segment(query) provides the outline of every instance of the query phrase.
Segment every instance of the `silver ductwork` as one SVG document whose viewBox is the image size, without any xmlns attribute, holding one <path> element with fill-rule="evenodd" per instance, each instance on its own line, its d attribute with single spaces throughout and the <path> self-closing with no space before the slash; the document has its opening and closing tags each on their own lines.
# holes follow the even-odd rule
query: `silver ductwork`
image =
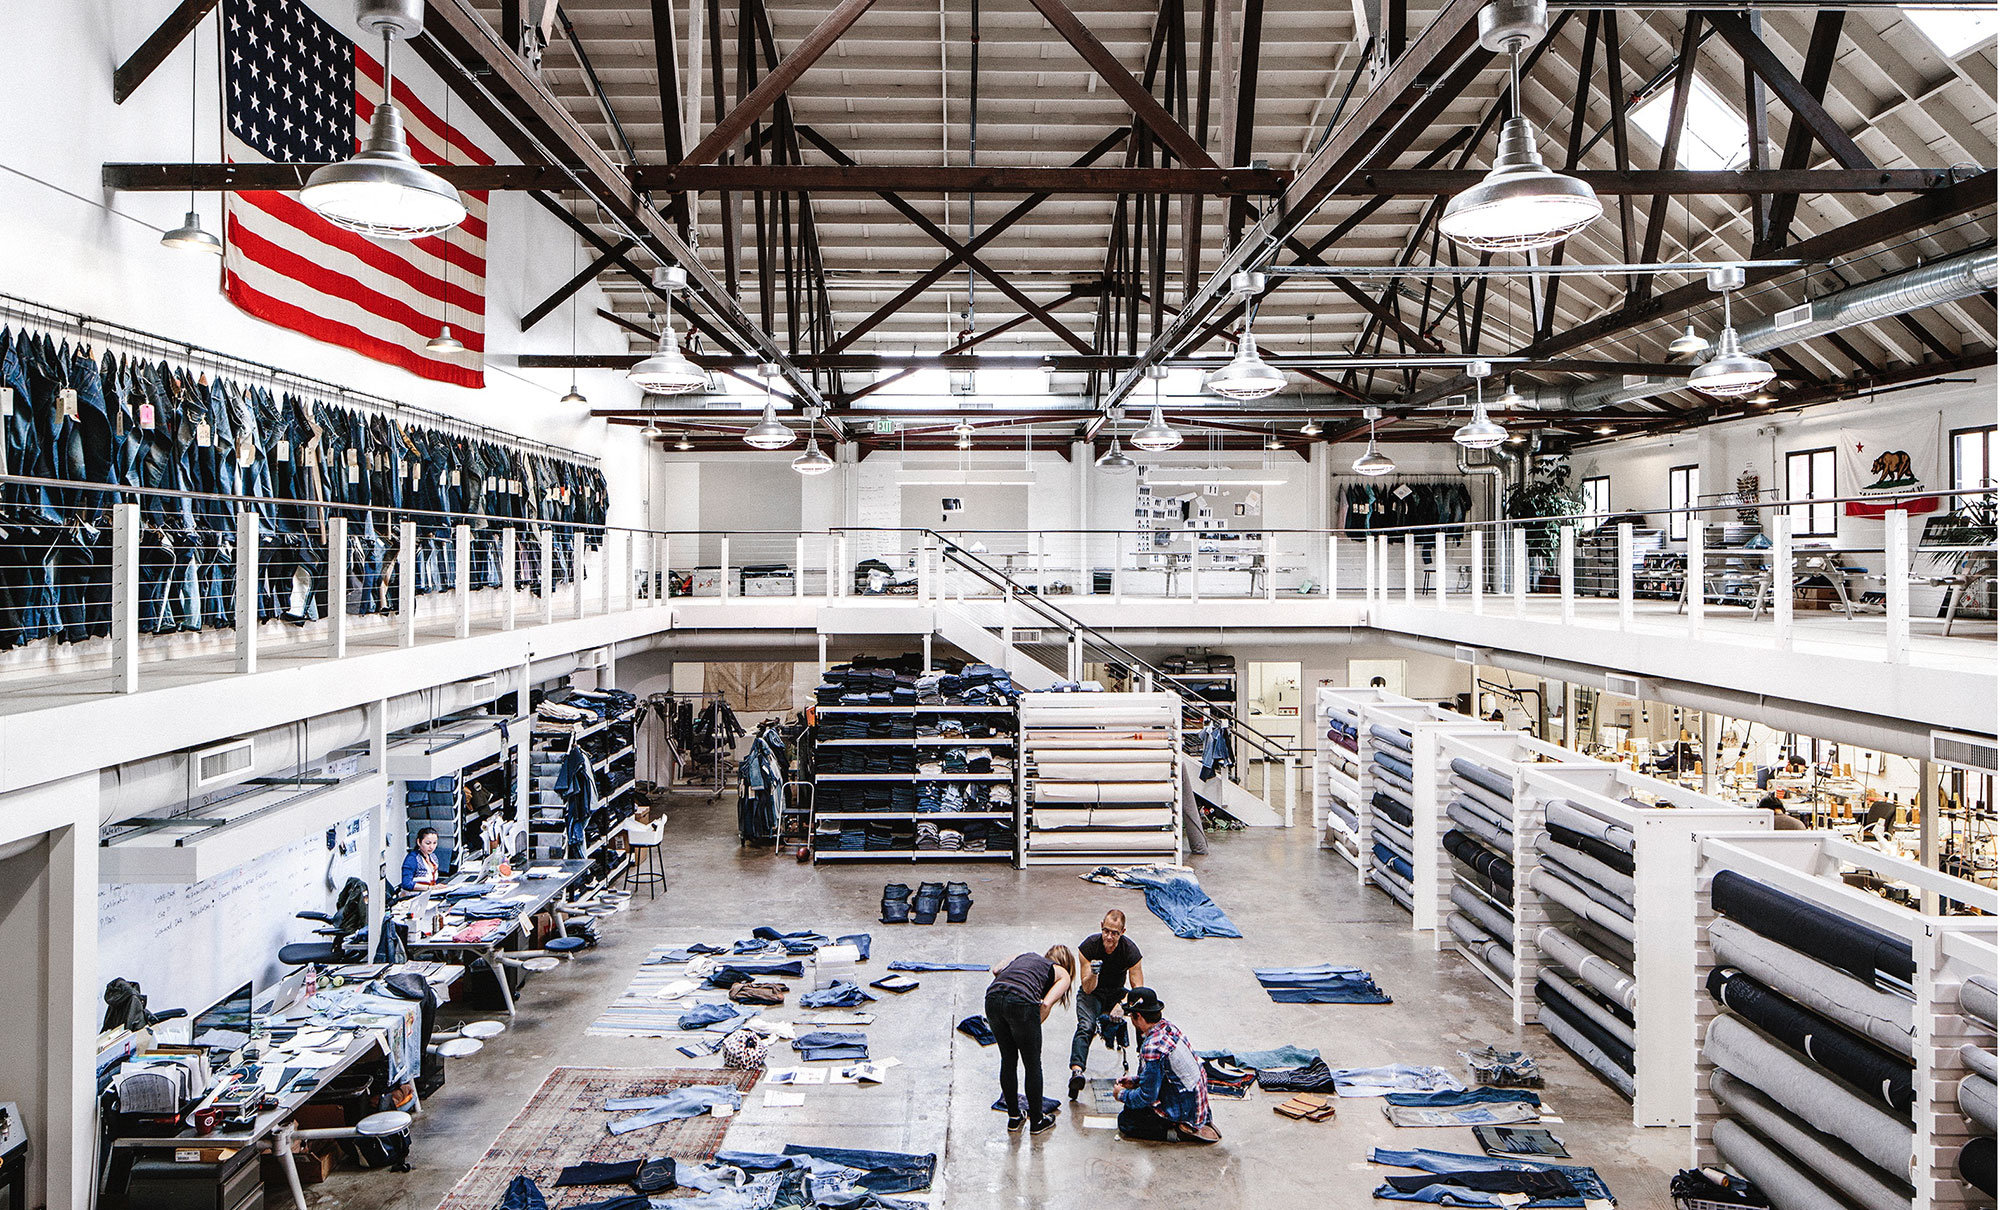
<svg viewBox="0 0 2000 1210">
<path fill-rule="evenodd" d="M 1948 258 L 1834 292 L 1809 302 L 1737 326 L 1742 349 L 1751 353 L 1764 352 L 1851 327 L 1974 296 L 2000 286 L 2000 251 L 1991 248 Z M 1629 381 L 1621 376 L 1597 379 L 1568 388 L 1544 388 L 1531 394 L 1538 407 L 1547 404 L 1581 410 L 1603 408 L 1653 397 L 1687 387 L 1685 375 Z"/>
</svg>

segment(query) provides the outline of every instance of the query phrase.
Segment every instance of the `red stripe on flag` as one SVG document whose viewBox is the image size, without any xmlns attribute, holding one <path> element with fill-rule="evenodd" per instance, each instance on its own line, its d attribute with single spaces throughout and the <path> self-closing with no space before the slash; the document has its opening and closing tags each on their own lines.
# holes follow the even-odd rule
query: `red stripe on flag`
<svg viewBox="0 0 2000 1210">
<path fill-rule="evenodd" d="M 491 165 L 496 161 L 468 139 L 459 128 L 446 124 L 411 91 L 404 80 L 398 79 L 394 86 L 394 95 L 397 102 L 410 116 L 418 118 L 427 128 L 445 131 L 449 140 L 458 153 L 473 163 Z M 382 82 L 381 64 L 356 46 L 356 60 L 358 69 L 379 89 Z M 368 112 L 361 115 L 364 122 L 372 115 L 372 102 Z"/>
<path fill-rule="evenodd" d="M 253 316 L 322 341 L 351 349 L 371 358 L 403 368 L 422 377 L 474 389 L 484 388 L 483 373 L 453 363 L 426 358 L 417 351 L 382 340 L 349 325 L 327 319 L 253 289 L 234 273 L 225 274 L 225 294 L 241 309 Z"/>
<path fill-rule="evenodd" d="M 404 302 L 364 286 L 353 278 L 322 268 L 305 257 L 249 231 L 232 215 L 229 222 L 228 238 L 244 256 L 263 267 L 326 296 L 340 299 L 426 339 L 437 332 L 443 315 L 427 315 Z M 469 327 L 458 335 L 468 350 L 483 354 L 483 334 Z"/>
<path fill-rule="evenodd" d="M 243 202 L 328 247 L 351 255 L 376 270 L 396 279 L 427 298 L 446 297 L 453 308 L 484 315 L 484 293 L 454 283 L 447 292 L 441 277 L 418 267 L 390 247 L 338 227 L 325 220 L 290 195 L 273 191 L 249 191 L 236 194 Z M 467 250 L 453 246 L 450 250 L 450 265 L 483 281 L 485 261 Z M 437 251 L 444 251 L 441 240 Z"/>
</svg>

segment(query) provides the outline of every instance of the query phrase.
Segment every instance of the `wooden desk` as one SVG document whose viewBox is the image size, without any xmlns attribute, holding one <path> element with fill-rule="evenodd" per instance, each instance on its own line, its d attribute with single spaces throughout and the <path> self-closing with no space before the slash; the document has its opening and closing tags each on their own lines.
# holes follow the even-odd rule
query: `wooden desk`
<svg viewBox="0 0 2000 1210">
<path fill-rule="evenodd" d="M 510 1019 L 516 1015 L 516 1005 L 506 970 L 494 954 L 520 931 L 521 925 L 550 904 L 590 870 L 591 862 L 579 860 L 530 863 L 507 880 L 494 880 L 487 897 L 509 899 L 523 904 L 520 911 L 505 926 L 476 941 L 457 941 L 451 937 L 472 922 L 462 918 L 434 934 L 421 933 L 410 915 L 417 897 L 407 900 L 392 913 L 393 920 L 410 928 L 407 945 L 411 951 L 423 950 L 485 959 L 498 984 L 504 1008 Z M 485 881 L 480 875 L 459 874 L 435 891 L 472 886 Z M 536 880 L 527 876 L 529 871 L 551 867 L 557 872 Z M 558 935 L 567 935 L 560 914 L 556 915 Z"/>
</svg>

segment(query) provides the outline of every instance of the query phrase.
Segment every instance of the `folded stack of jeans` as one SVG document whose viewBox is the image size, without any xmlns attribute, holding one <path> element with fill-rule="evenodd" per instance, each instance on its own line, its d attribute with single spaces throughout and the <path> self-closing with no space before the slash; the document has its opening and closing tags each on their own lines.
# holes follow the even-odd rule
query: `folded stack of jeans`
<svg viewBox="0 0 2000 1210">
<path fill-rule="evenodd" d="M 869 1058 L 865 1033 L 819 1030 L 802 1035 L 792 1041 L 792 1045 L 803 1061 L 835 1060 L 840 1061 L 859 1061 Z"/>
<path fill-rule="evenodd" d="M 1540 1116 L 1540 1097 L 1532 1091 L 1520 1089 L 1475 1088 L 1426 1092 L 1395 1092 L 1384 1095 L 1385 1113 L 1395 1125 L 1403 1127 L 1463 1127 L 1537 1121 Z"/>
<path fill-rule="evenodd" d="M 920 851 L 935 851 L 941 848 L 939 825 L 933 822 L 921 821 L 916 824 L 915 839 L 915 850 Z"/>
<path fill-rule="evenodd" d="M 1209 1095 L 1241 1099 L 1246 1095 L 1248 1089 L 1256 1084 L 1259 1073 L 1253 1069 L 1234 1066 L 1220 1059 L 1206 1059 L 1203 1064 Z"/>
<path fill-rule="evenodd" d="M 1305 1092 L 1317 1092 L 1334 1091 L 1336 1086 L 1333 1074 L 1322 1059 L 1315 1058 L 1301 1067 L 1261 1069 L 1256 1072 L 1255 1079 L 1258 1086 L 1266 1091 Z"/>
<path fill-rule="evenodd" d="M 813 1009 L 834 1008 L 851 1008 L 876 1000 L 855 984 L 845 980 L 836 980 L 830 987 L 806 993 L 797 1001 L 801 1007 Z"/>
<path fill-rule="evenodd" d="M 1386 1004 L 1392 1001 L 1377 985 L 1369 973 L 1359 968 L 1320 964 L 1315 966 L 1290 968 L 1258 968 L 1253 972 L 1275 1003 L 1292 1003 Z"/>
<path fill-rule="evenodd" d="M 1391 1177 L 1373 1192 L 1378 1199 L 1418 1201 L 1456 1206 L 1523 1207 L 1531 1208 L 1583 1207 L 1588 1201 L 1614 1202 L 1612 1193 L 1593 1168 L 1508 1158 L 1461 1154 L 1422 1149 L 1404 1151 L 1376 1148 L 1370 1154 L 1371 1163 L 1419 1170 L 1425 1177 Z"/>
</svg>

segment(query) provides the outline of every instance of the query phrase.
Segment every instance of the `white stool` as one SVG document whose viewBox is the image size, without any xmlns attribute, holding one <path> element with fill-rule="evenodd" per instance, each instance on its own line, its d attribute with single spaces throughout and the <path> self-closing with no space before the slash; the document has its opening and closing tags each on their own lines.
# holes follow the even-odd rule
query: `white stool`
<svg viewBox="0 0 2000 1210">
<path fill-rule="evenodd" d="M 279 1128 L 272 1137 L 270 1145 L 281 1163 L 297 1210 L 308 1210 L 293 1153 L 292 1142 L 300 1140 L 310 1141 L 390 1136 L 408 1131 L 413 1121 L 412 1113 L 400 1110 L 392 1110 L 369 1115 L 352 1126 L 336 1128 L 296 1129 L 288 1124 Z"/>
</svg>

